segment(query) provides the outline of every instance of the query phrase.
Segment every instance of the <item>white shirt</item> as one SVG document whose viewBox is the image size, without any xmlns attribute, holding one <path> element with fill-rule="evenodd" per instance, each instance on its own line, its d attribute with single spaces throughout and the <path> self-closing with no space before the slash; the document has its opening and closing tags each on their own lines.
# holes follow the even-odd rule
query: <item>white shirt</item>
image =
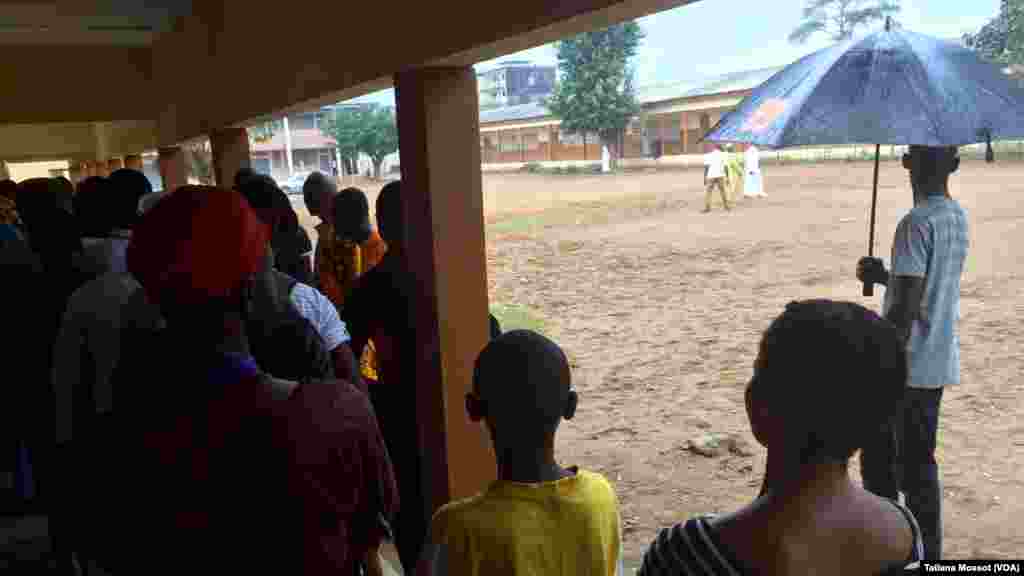
<svg viewBox="0 0 1024 576">
<path fill-rule="evenodd" d="M 908 387 L 934 389 L 960 383 L 960 356 L 959 333 L 961 279 L 969 247 L 969 231 L 967 214 L 957 201 L 941 196 L 931 196 L 915 206 L 900 223 L 896 231 L 892 252 L 891 275 L 922 278 L 924 282 L 920 316 L 913 321 L 907 349 L 909 369 Z M 888 314 L 893 304 L 891 291 L 885 290 L 884 312 Z"/>
<path fill-rule="evenodd" d="M 293 288 L 289 296 L 291 301 L 301 316 L 310 322 L 324 341 L 325 348 L 329 353 L 342 344 L 351 341 L 350 336 L 334 305 L 321 292 L 310 286 L 298 282 Z"/>
<path fill-rule="evenodd" d="M 704 164 L 708 169 L 707 178 L 711 179 L 724 177 L 725 160 L 724 155 L 720 150 L 716 149 L 711 152 L 707 153 L 704 158 Z"/>
<path fill-rule="evenodd" d="M 154 330 L 162 326 L 159 308 L 149 303 L 138 281 L 129 274 L 108 273 L 87 283 L 75 291 L 69 300 L 55 344 L 52 375 L 56 409 L 56 437 L 58 444 L 73 439 L 73 418 L 75 390 L 91 381 L 93 388 L 91 392 L 97 413 L 113 410 L 111 378 L 120 360 L 122 335 L 133 328 Z"/>
<path fill-rule="evenodd" d="M 759 163 L 759 152 L 757 148 L 752 145 L 747 150 L 745 154 L 745 168 L 747 172 L 760 172 Z"/>
</svg>

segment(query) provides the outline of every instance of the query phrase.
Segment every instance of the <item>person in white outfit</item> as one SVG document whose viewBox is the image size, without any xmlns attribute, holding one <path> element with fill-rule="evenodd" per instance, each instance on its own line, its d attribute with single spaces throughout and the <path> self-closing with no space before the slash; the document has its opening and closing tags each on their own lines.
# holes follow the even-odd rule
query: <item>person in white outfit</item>
<svg viewBox="0 0 1024 576">
<path fill-rule="evenodd" d="M 716 144 L 709 153 L 705 154 L 704 161 L 704 182 L 706 190 L 704 214 L 711 211 L 713 196 L 716 187 L 719 191 L 726 210 L 731 210 L 728 191 L 726 185 L 726 159 L 721 147 Z"/>
<path fill-rule="evenodd" d="M 755 145 L 751 145 L 745 152 L 744 169 L 744 197 L 768 197 L 763 188 L 763 183 L 759 160 L 759 150 Z"/>
</svg>

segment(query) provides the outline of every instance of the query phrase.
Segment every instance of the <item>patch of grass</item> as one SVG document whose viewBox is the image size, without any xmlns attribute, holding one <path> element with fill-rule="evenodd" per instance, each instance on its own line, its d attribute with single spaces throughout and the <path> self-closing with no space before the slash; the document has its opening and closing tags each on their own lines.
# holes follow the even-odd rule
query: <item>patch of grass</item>
<svg viewBox="0 0 1024 576">
<path fill-rule="evenodd" d="M 520 329 L 529 330 L 540 333 L 544 333 L 545 325 L 545 321 L 526 307 L 516 304 L 510 304 L 496 303 L 491 305 L 490 311 L 497 319 L 503 332 Z"/>
<path fill-rule="evenodd" d="M 531 214 L 521 215 L 502 219 L 487 226 L 488 231 L 501 234 L 527 234 L 532 232 L 544 225 L 544 212 Z"/>
</svg>

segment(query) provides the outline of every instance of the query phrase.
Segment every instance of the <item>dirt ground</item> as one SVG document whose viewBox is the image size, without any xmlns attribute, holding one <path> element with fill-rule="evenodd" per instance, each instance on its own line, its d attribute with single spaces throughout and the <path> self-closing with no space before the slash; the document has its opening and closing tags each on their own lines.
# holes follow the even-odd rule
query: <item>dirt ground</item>
<svg viewBox="0 0 1024 576">
<path fill-rule="evenodd" d="M 484 175 L 491 302 L 515 311 L 504 327 L 537 326 L 568 350 L 581 400 L 577 417 L 563 426 L 558 437 L 559 460 L 602 472 L 616 484 L 625 525 L 625 554 L 633 566 L 658 529 L 697 513 L 729 511 L 755 497 L 764 469 L 764 453 L 750 435 L 743 405 L 743 389 L 749 377 L 760 333 L 789 300 L 813 297 L 843 298 L 880 309 L 882 290 L 865 299 L 854 276 L 855 261 L 866 253 L 872 165 L 859 162 L 765 167 L 766 199 L 742 201 L 734 211 L 704 214 L 700 172 L 692 171 L 631 173 L 607 176 Z M 938 454 L 944 486 L 945 555 L 957 558 L 1019 558 L 1024 544 L 1024 471 L 1017 465 L 1024 450 L 1024 352 L 1024 202 L 1024 163 L 966 163 L 952 182 L 952 192 L 971 214 L 972 246 L 963 285 L 961 334 L 963 384 L 947 390 L 942 404 Z M 882 166 L 876 252 L 886 258 L 897 221 L 910 208 L 911 196 L 905 171 L 896 163 Z M 688 439 L 705 434 L 734 434 L 746 440 L 753 455 L 698 456 L 684 449 Z"/>
</svg>

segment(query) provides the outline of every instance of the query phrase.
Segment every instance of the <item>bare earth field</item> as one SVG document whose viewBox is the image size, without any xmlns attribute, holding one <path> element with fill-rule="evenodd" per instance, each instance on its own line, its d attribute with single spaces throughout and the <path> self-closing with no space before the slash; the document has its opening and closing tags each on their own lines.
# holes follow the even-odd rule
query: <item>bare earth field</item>
<svg viewBox="0 0 1024 576">
<path fill-rule="evenodd" d="M 700 172 L 643 172 L 604 176 L 551 176 L 520 174 L 485 174 L 490 296 L 508 327 L 537 326 L 561 344 L 570 355 L 582 403 L 576 419 L 563 425 L 558 440 L 559 460 L 602 472 L 615 483 L 622 505 L 627 563 L 634 566 L 657 529 L 697 513 L 728 511 L 755 497 L 764 468 L 764 453 L 749 433 L 742 399 L 760 333 L 789 300 L 816 297 L 846 299 L 880 309 L 883 289 L 867 300 L 854 276 L 855 263 L 866 251 L 871 178 L 869 162 L 765 167 L 766 199 L 741 201 L 737 209 L 704 214 Z M 951 190 L 971 215 L 972 247 L 963 286 L 961 334 L 964 384 L 947 390 L 941 413 L 938 454 L 945 491 L 945 555 L 956 558 L 1011 558 L 1024 553 L 1024 492 L 1024 471 L 1017 465 L 1024 450 L 1024 365 L 1024 202 L 1024 163 L 965 163 Z M 896 163 L 885 163 L 882 169 L 876 252 L 886 258 L 895 227 L 912 202 L 906 172 Z M 708 458 L 687 451 L 686 441 L 703 434 L 736 434 L 750 447 Z"/>
</svg>

